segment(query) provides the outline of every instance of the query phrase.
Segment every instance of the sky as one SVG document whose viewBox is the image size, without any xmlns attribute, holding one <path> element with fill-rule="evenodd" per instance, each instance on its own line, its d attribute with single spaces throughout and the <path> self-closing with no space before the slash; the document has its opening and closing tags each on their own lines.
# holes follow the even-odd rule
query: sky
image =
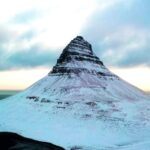
<svg viewBox="0 0 150 150">
<path fill-rule="evenodd" d="M 1 0 L 0 11 L 0 89 L 25 89 L 33 83 L 44 76 L 49 72 L 64 48 L 72 39 L 78 35 L 82 36 L 93 45 L 93 50 L 97 55 L 111 71 L 117 74 L 125 80 L 146 91 L 150 91 L 150 21 L 149 17 L 150 11 L 150 0 L 71 0 L 17 0 L 7 0 L 3 1 Z"/>
</svg>

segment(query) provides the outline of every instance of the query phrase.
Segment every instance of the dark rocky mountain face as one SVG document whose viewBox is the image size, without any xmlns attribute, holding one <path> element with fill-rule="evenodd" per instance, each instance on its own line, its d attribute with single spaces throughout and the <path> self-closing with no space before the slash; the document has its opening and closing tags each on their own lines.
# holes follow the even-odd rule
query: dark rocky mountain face
<svg viewBox="0 0 150 150">
<path fill-rule="evenodd" d="M 50 143 L 42 142 L 38 141 L 23 137 L 17 134 L 8 132 L 0 132 L 0 150 L 64 150 L 64 149 L 60 147 Z"/>
<path fill-rule="evenodd" d="M 85 65 L 79 66 L 80 62 L 82 64 L 83 61 L 85 61 L 89 63 L 98 65 L 99 67 L 103 66 L 103 63 L 99 59 L 93 52 L 91 44 L 84 40 L 84 38 L 80 36 L 78 36 L 72 40 L 64 49 L 62 53 L 57 61 L 56 65 L 55 65 L 50 73 L 52 74 L 57 73 L 76 73 L 84 71 L 89 70 L 88 68 L 83 68 L 84 66 Z M 78 69 L 76 66 L 75 68 L 75 64 L 77 66 L 78 64 Z"/>
</svg>

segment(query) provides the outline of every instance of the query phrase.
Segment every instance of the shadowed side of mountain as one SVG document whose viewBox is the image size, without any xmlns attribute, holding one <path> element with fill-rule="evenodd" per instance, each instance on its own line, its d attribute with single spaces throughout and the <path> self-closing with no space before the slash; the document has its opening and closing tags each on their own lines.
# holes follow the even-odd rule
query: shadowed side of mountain
<svg viewBox="0 0 150 150">
<path fill-rule="evenodd" d="M 53 144 L 44 142 L 38 141 L 24 137 L 19 135 L 15 133 L 7 132 L 0 132 L 0 150 L 64 150 L 64 148 L 62 148 Z"/>
</svg>

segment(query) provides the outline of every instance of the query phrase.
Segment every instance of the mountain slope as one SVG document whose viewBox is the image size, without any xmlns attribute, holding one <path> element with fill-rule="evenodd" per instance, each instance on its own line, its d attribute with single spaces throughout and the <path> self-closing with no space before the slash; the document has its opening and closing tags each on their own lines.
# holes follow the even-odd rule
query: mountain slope
<svg viewBox="0 0 150 150">
<path fill-rule="evenodd" d="M 135 142 L 146 139 L 150 136 L 149 132 L 150 114 L 150 98 L 143 92 L 120 78 L 108 70 L 103 63 L 94 53 L 91 45 L 80 36 L 78 36 L 71 41 L 63 51 L 52 70 L 48 75 L 24 91 L 16 95 L 6 99 L 0 102 L 0 131 L 11 131 L 19 133 L 29 137 L 53 143 L 61 146 L 67 148 L 75 146 L 90 146 L 99 148 L 102 147 L 114 146 L 118 144 Z"/>
</svg>

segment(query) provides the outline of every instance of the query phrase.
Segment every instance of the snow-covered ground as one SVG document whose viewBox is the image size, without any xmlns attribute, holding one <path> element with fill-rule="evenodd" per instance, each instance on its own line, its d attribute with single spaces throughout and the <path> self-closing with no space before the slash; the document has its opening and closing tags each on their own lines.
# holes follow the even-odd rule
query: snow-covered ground
<svg viewBox="0 0 150 150">
<path fill-rule="evenodd" d="M 93 147 L 79 146 L 74 146 L 73 148 L 76 150 L 149 150 L 150 148 L 150 141 L 144 141 L 146 142 L 141 141 L 143 142 L 139 142 L 135 143 L 137 142 L 133 143 L 135 142 L 131 143 L 124 143 L 126 144 L 110 147 L 112 146 L 104 147 Z M 69 150 L 70 150 L 70 148 L 66 149 Z"/>
<path fill-rule="evenodd" d="M 76 37 L 63 52 L 52 72 L 42 79 L 24 91 L 14 96 L 8 98 L 0 102 L 0 131 L 7 131 L 16 132 L 22 135 L 39 140 L 53 143 L 61 146 L 67 149 L 72 149 L 76 147 L 86 150 L 147 150 L 150 145 L 149 138 L 150 140 L 150 97 L 140 90 L 121 79 L 108 70 L 93 53 L 90 45 L 80 37 Z"/>
</svg>

